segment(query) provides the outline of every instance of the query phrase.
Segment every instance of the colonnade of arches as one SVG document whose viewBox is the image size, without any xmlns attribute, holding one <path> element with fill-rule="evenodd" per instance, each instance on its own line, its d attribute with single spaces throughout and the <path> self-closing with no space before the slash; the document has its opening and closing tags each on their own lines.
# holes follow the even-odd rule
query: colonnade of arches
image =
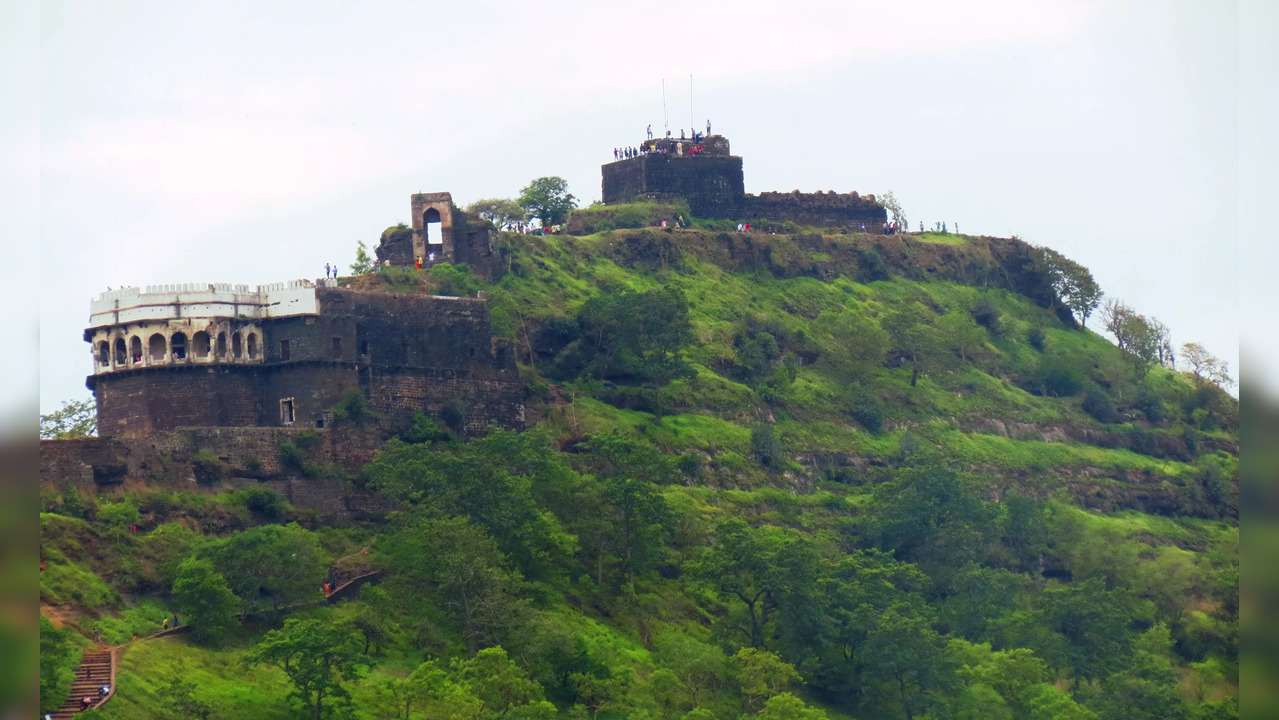
<svg viewBox="0 0 1279 720">
<path fill-rule="evenodd" d="M 222 360 L 258 360 L 261 352 L 258 334 L 254 331 L 217 332 L 216 340 L 206 331 L 197 331 L 189 337 L 183 332 L 175 332 L 168 336 L 160 332 L 151 333 L 144 344 L 142 337 L 137 335 L 115 337 L 113 341 L 101 340 L 96 343 L 96 364 L 101 368 L 128 367 L 194 359 L 203 361 Z"/>
</svg>

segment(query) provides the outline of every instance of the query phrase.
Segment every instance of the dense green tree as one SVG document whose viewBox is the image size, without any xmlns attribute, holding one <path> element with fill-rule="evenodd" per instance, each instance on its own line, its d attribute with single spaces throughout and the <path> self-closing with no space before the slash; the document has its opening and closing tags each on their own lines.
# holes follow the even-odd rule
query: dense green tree
<svg viewBox="0 0 1279 720">
<path fill-rule="evenodd" d="M 505 650 L 499 647 L 480 650 L 475 656 L 465 660 L 454 660 L 451 665 L 453 678 L 459 683 L 465 685 L 481 704 L 479 717 L 484 719 L 509 718 L 548 718 L 556 716 L 554 707 L 545 701 L 542 687 L 528 677 L 527 673 L 510 660 Z"/>
<path fill-rule="evenodd" d="M 753 716 L 761 720 L 826 720 L 827 715 L 822 709 L 810 707 L 801 700 L 787 691 L 773 696 L 766 702 L 761 712 Z"/>
<path fill-rule="evenodd" d="M 738 682 L 743 699 L 743 712 L 750 713 L 762 708 L 767 700 L 781 693 L 801 681 L 801 676 L 793 667 L 771 652 L 751 647 L 741 649 L 729 659 L 729 663 L 734 677 Z"/>
<path fill-rule="evenodd" d="M 568 183 L 560 177 L 549 176 L 536 179 L 522 189 L 519 197 L 516 201 L 526 216 L 539 219 L 543 227 L 548 228 L 566 222 L 571 211 L 577 207 L 577 199 L 568 192 Z"/>
<path fill-rule="evenodd" d="M 486 198 L 474 202 L 467 206 L 466 211 L 475 214 L 492 224 L 494 228 L 500 230 L 509 229 L 526 218 L 525 210 L 519 202 L 506 198 Z"/>
<path fill-rule="evenodd" d="M 179 565 L 173 587 L 173 595 L 178 608 L 187 624 L 191 626 L 193 637 L 202 642 L 217 641 L 236 625 L 236 610 L 240 602 L 210 561 L 197 558 L 188 558 Z"/>
<path fill-rule="evenodd" d="M 439 518 L 422 513 L 400 516 L 393 531 L 380 537 L 377 545 L 380 554 L 396 574 L 392 584 L 405 603 L 412 604 L 413 598 L 425 595 L 433 598 L 457 620 L 467 648 L 468 656 L 474 656 L 480 648 L 494 640 L 497 632 L 504 626 L 516 622 L 517 596 L 522 583 L 493 539 L 484 529 L 463 518 Z"/>
<path fill-rule="evenodd" d="M 319 598 L 326 572 L 328 559 L 315 534 L 294 523 L 286 525 L 263 525 L 236 533 L 209 548 L 214 565 L 226 580 L 228 585 L 243 602 L 247 612 L 259 603 L 269 603 L 274 611 L 286 605 Z"/>
<path fill-rule="evenodd" d="M 571 493 L 583 481 L 551 447 L 546 435 L 495 430 L 482 439 L 446 452 L 436 452 L 431 446 L 391 443 L 364 471 L 372 486 L 396 505 L 413 505 L 440 515 L 465 517 L 491 535 L 502 552 L 509 556 L 526 576 L 537 581 L 565 571 L 565 562 L 577 550 L 577 539 L 567 531 L 557 516 L 570 517 L 577 511 Z"/>
<path fill-rule="evenodd" d="M 669 286 L 641 292 L 628 291 L 597 295 L 589 299 L 578 311 L 578 338 L 560 353 L 556 361 L 560 373 L 566 375 L 587 375 L 603 378 L 627 379 L 661 386 L 672 380 L 694 374 L 678 353 L 693 341 L 692 326 L 689 320 L 687 299 L 678 288 Z"/>
<path fill-rule="evenodd" d="M 997 528 L 998 508 L 979 496 L 971 481 L 935 460 L 924 458 L 901 471 L 896 480 L 876 486 L 871 517 L 866 530 L 866 536 L 880 548 L 893 551 L 898 560 L 915 563 L 936 580 L 944 580 L 965 564 L 983 558 Z"/>
<path fill-rule="evenodd" d="M 40 438 L 62 440 L 89 437 L 97 434 L 96 402 L 92 399 L 63 401 L 59 409 L 49 414 L 40 416 Z"/>
<path fill-rule="evenodd" d="M 359 636 L 347 626 L 323 621 L 288 618 L 282 629 L 270 631 L 246 656 L 246 662 L 278 666 L 294 684 L 293 696 L 301 702 L 312 720 L 330 717 L 347 704 L 350 695 L 342 683 L 356 675 L 361 656 Z"/>
<path fill-rule="evenodd" d="M 1085 325 L 1088 318 L 1099 306 L 1103 293 L 1088 269 L 1050 249 L 1042 247 L 1033 248 L 1038 254 L 1038 261 L 1043 271 L 1047 274 L 1053 293 L 1081 324 Z"/>
<path fill-rule="evenodd" d="M 953 311 L 941 316 L 936 322 L 937 342 L 945 349 L 958 355 L 961 361 L 966 362 L 981 354 L 986 344 L 987 334 L 973 319 L 967 312 Z"/>
<path fill-rule="evenodd" d="M 817 555 L 810 539 L 801 533 L 770 526 L 752 528 L 742 520 L 734 518 L 720 523 L 716 528 L 714 545 L 687 566 L 692 575 L 715 590 L 723 597 L 737 602 L 720 623 L 732 639 L 749 647 L 762 648 L 773 631 L 779 606 L 798 599 L 798 593 L 815 592 Z"/>
</svg>

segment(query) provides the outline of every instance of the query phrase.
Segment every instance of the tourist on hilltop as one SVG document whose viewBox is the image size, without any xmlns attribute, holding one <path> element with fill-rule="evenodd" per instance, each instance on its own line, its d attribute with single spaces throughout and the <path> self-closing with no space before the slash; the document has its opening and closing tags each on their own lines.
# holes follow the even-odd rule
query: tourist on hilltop
<svg viewBox="0 0 1279 720">
<path fill-rule="evenodd" d="M 682 140 L 686 139 L 685 132 L 681 127 L 681 132 L 680 139 Z"/>
<path fill-rule="evenodd" d="M 651 140 L 653 136 L 652 132 L 652 128 L 651 124 L 648 124 L 646 129 L 647 135 L 647 139 Z"/>
<path fill-rule="evenodd" d="M 326 263 L 324 267 L 325 269 L 325 276 L 327 279 L 330 275 L 331 271 L 330 264 Z"/>
<path fill-rule="evenodd" d="M 706 133 L 708 136 L 711 135 L 711 122 L 708 118 L 706 126 Z"/>
<path fill-rule="evenodd" d="M 615 160 L 616 160 L 620 159 L 618 151 L 618 148 L 615 147 L 613 150 Z"/>
</svg>

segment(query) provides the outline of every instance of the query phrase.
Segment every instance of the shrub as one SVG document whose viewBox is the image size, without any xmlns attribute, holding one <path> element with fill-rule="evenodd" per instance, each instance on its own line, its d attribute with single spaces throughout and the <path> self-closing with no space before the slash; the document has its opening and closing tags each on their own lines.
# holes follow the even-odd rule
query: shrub
<svg viewBox="0 0 1279 720">
<path fill-rule="evenodd" d="M 1083 410 L 1099 422 L 1106 423 L 1114 423 L 1117 419 L 1117 413 L 1114 405 L 1109 396 L 1098 385 L 1089 385 L 1084 394 L 1084 399 L 1081 406 Z"/>
<path fill-rule="evenodd" d="M 852 399 L 847 409 L 848 415 L 869 432 L 878 433 L 882 430 L 885 412 L 884 405 L 877 397 L 859 392 Z"/>
<path fill-rule="evenodd" d="M 1165 416 L 1163 401 L 1148 387 L 1143 386 L 1138 392 L 1133 404 L 1134 408 L 1142 412 L 1148 422 L 1155 424 L 1161 423 Z"/>
<path fill-rule="evenodd" d="M 278 493 L 267 488 L 252 488 L 245 491 L 243 497 L 245 507 L 251 511 L 270 519 L 278 519 L 283 512 L 284 506 L 283 500 Z"/>
<path fill-rule="evenodd" d="M 701 475 L 703 463 L 701 456 L 694 453 L 689 453 L 680 457 L 677 462 L 677 466 L 681 473 L 690 478 L 695 478 Z"/>
<path fill-rule="evenodd" d="M 454 398 L 445 402 L 441 407 L 440 416 L 441 421 L 449 428 L 458 434 L 462 433 L 465 423 L 465 407 L 460 400 Z"/>
<path fill-rule="evenodd" d="M 969 312 L 974 321 L 979 325 L 983 326 L 993 333 L 999 333 L 999 328 L 1000 312 L 997 306 L 988 298 L 982 297 L 975 302 L 970 308 Z"/>
<path fill-rule="evenodd" d="M 1037 364 L 1034 376 L 1026 389 L 1039 394 L 1060 397 L 1070 397 L 1078 394 L 1083 387 L 1083 371 L 1063 358 L 1053 355 L 1043 355 Z"/>
<path fill-rule="evenodd" d="M 751 432 L 751 448 L 754 458 L 761 464 L 770 469 L 775 469 L 781 465 L 782 453 L 780 444 L 776 438 L 773 426 L 765 423 L 754 426 Z"/>
<path fill-rule="evenodd" d="M 889 266 L 883 256 L 877 249 L 859 249 L 858 254 L 858 264 L 859 268 L 858 281 L 865 283 L 891 279 L 891 274 Z"/>
<path fill-rule="evenodd" d="M 305 453 L 295 444 L 290 441 L 285 441 L 280 443 L 278 450 L 278 459 L 282 468 L 296 472 L 300 474 L 305 473 L 306 467 Z"/>
<path fill-rule="evenodd" d="M 428 417 L 420 411 L 414 413 L 410 428 L 403 434 L 402 439 L 406 442 L 414 444 L 446 440 L 450 438 L 449 432 L 442 426 L 434 420 Z"/>
<path fill-rule="evenodd" d="M 439 295 L 462 296 L 473 295 L 480 287 L 478 280 L 471 274 L 468 267 L 464 264 L 438 263 L 430 269 L 430 277 L 434 286 L 434 292 Z"/>
<path fill-rule="evenodd" d="M 363 424 L 371 415 L 367 399 L 359 389 L 353 388 L 345 393 L 343 397 L 333 408 L 334 421 L 349 422 L 359 425 Z"/>
<path fill-rule="evenodd" d="M 1027 342 L 1035 349 L 1042 352 L 1044 349 L 1045 336 L 1043 330 L 1038 326 L 1032 325 L 1027 333 Z"/>
</svg>

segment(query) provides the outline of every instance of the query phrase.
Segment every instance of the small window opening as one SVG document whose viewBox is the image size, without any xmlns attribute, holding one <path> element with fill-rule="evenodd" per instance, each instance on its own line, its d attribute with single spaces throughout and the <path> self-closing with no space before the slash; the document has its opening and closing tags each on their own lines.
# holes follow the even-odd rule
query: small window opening
<svg viewBox="0 0 1279 720">
<path fill-rule="evenodd" d="M 279 340 L 280 346 L 280 356 L 282 361 L 288 361 L 290 358 L 290 342 L 286 339 Z"/>
<path fill-rule="evenodd" d="M 361 341 L 359 344 L 359 354 L 362 356 L 367 356 L 369 353 L 369 345 L 368 341 Z"/>
<path fill-rule="evenodd" d="M 163 335 L 156 333 L 151 336 L 148 342 L 148 351 L 152 362 L 161 362 L 165 359 L 167 348 L 167 344 Z"/>
<path fill-rule="evenodd" d="M 194 357 L 200 359 L 207 359 L 210 354 L 210 336 L 205 332 L 201 331 L 195 333 L 192 337 L 192 352 Z"/>
<path fill-rule="evenodd" d="M 342 355 L 342 346 L 340 337 L 332 337 L 332 353 L 333 359 L 341 359 Z"/>
<path fill-rule="evenodd" d="M 324 428 L 324 421 L 323 417 L 318 417 L 315 422 L 315 426 L 318 430 Z"/>
<path fill-rule="evenodd" d="M 177 360 L 181 360 L 186 359 L 187 351 L 187 338 L 185 334 L 180 332 L 174 334 L 171 339 L 171 347 L 173 358 Z"/>
<path fill-rule="evenodd" d="M 116 365 L 123 366 L 127 364 L 128 356 L 125 340 L 122 338 L 117 338 L 115 341 L 115 361 Z"/>
<path fill-rule="evenodd" d="M 97 346 L 97 355 L 98 365 L 105 367 L 110 365 L 110 344 L 105 341 L 100 341 Z"/>
<path fill-rule="evenodd" d="M 257 359 L 258 353 L 258 343 L 256 333 L 249 333 L 247 339 L 247 353 L 249 360 Z"/>
<path fill-rule="evenodd" d="M 232 354 L 235 359 L 240 359 L 242 356 L 242 342 L 240 333 L 236 332 L 232 337 Z"/>
<path fill-rule="evenodd" d="M 218 358 L 225 358 L 227 354 L 227 336 L 225 332 L 220 332 L 218 335 L 216 349 L 216 354 Z"/>
<path fill-rule="evenodd" d="M 288 399 L 283 399 L 280 401 L 281 415 L 281 422 L 285 425 L 289 425 L 293 424 L 295 420 L 294 409 L 294 400 L 290 398 Z"/>
<path fill-rule="evenodd" d="M 438 210 L 434 208 L 428 208 L 424 213 L 423 219 L 425 232 L 428 244 L 437 245 L 443 243 L 442 234 L 441 216 Z"/>
<path fill-rule="evenodd" d="M 133 336 L 130 341 L 130 356 L 134 364 L 138 364 L 142 362 L 143 358 L 143 351 L 141 339 L 137 336 Z"/>
</svg>

